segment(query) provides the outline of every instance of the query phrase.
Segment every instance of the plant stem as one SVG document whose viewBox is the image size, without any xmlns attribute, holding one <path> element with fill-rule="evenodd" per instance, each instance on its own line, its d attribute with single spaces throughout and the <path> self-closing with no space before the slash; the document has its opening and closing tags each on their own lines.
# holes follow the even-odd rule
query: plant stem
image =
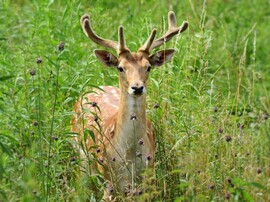
<svg viewBox="0 0 270 202">
<path fill-rule="evenodd" d="M 55 65 L 56 69 L 56 76 L 54 98 L 53 108 L 52 115 L 50 130 L 49 139 L 49 147 L 47 161 L 47 188 L 46 201 L 49 201 L 50 197 L 50 190 L 51 186 L 50 175 L 50 165 L 51 163 L 50 158 L 51 154 L 52 138 L 54 126 L 55 114 L 56 105 L 57 101 L 58 93 L 58 82 L 60 67 L 59 60 L 61 53 L 60 54 L 57 59 L 57 64 L 53 63 Z"/>
</svg>

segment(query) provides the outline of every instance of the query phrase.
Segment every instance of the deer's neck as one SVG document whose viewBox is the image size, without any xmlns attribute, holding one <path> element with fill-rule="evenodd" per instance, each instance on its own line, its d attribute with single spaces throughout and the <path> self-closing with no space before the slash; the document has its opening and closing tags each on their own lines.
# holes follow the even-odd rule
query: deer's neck
<svg viewBox="0 0 270 202">
<path fill-rule="evenodd" d="M 142 123 L 142 124 L 146 122 L 146 112 L 145 99 L 145 95 L 139 96 L 133 96 L 128 94 L 122 95 L 124 94 L 121 94 L 120 99 L 119 109 L 118 116 L 118 123 L 124 125 L 135 124 L 132 122 L 137 122 Z"/>
<path fill-rule="evenodd" d="M 118 143 L 121 148 L 125 148 L 126 150 L 126 155 L 130 155 L 127 153 L 133 153 L 136 148 L 137 143 L 139 139 L 143 138 L 146 134 L 146 99 L 145 94 L 140 96 L 133 96 L 128 94 L 122 93 L 121 92 L 120 98 L 120 102 L 119 109 L 117 117 L 116 132 L 118 135 Z"/>
</svg>

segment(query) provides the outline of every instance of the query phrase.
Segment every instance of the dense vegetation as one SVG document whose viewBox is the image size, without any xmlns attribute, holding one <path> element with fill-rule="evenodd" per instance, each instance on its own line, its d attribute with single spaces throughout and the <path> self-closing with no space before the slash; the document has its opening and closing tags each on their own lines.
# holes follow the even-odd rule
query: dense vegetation
<svg viewBox="0 0 270 202">
<path fill-rule="evenodd" d="M 148 36 L 152 28 L 156 27 L 160 36 L 166 29 L 168 10 L 174 10 L 179 23 L 186 19 L 190 24 L 189 30 L 165 46 L 175 48 L 177 52 L 172 62 L 152 71 L 148 86 L 147 108 L 148 116 L 154 123 L 157 139 L 157 155 L 154 174 L 147 174 L 149 180 L 145 182 L 150 188 L 140 197 L 152 201 L 270 201 L 270 123 L 268 118 L 270 113 L 270 36 L 270 2 L 265 0 L 211 0 L 199 1 L 191 0 L 179 1 L 165 0 L 118 1 L 98 0 L 85 1 L 74 0 L 66 1 L 0 0 L 0 175 L 0 201 L 97 201 L 102 194 L 102 176 L 78 177 L 79 161 L 71 143 L 70 122 L 74 103 L 82 94 L 99 85 L 118 85 L 116 70 L 104 67 L 93 55 L 93 50 L 100 47 L 89 41 L 82 32 L 79 22 L 80 16 L 85 13 L 91 14 L 95 31 L 104 37 L 117 40 L 117 26 L 124 24 L 127 43 L 131 50 L 136 51 Z"/>
</svg>

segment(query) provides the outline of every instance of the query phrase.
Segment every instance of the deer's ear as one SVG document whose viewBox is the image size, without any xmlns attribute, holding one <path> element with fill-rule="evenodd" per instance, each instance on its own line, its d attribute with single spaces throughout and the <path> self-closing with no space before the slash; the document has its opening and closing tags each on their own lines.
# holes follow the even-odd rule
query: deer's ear
<svg viewBox="0 0 270 202">
<path fill-rule="evenodd" d="M 149 61 L 152 66 L 160 66 L 171 60 L 171 59 L 173 56 L 175 52 L 175 50 L 173 49 L 168 49 L 166 50 L 162 50 L 157 52 L 149 57 Z"/>
<path fill-rule="evenodd" d="M 94 52 L 97 58 L 105 65 L 111 67 L 117 67 L 118 63 L 118 59 L 111 53 L 103 50 L 95 50 Z"/>
</svg>

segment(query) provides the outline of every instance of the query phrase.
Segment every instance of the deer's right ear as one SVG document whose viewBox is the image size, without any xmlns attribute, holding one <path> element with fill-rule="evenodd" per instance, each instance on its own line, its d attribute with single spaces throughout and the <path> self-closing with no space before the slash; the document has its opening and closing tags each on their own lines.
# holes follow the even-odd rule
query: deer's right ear
<svg viewBox="0 0 270 202">
<path fill-rule="evenodd" d="M 173 49 L 165 49 L 167 50 L 162 50 L 157 52 L 151 56 L 150 55 L 149 61 L 152 66 L 160 66 L 169 61 L 170 61 L 173 56 L 175 52 L 175 50 Z"/>
<path fill-rule="evenodd" d="M 118 65 L 118 60 L 114 55 L 109 52 L 102 50 L 95 50 L 94 52 L 96 56 L 101 62 L 107 66 L 112 67 L 117 67 Z"/>
</svg>

